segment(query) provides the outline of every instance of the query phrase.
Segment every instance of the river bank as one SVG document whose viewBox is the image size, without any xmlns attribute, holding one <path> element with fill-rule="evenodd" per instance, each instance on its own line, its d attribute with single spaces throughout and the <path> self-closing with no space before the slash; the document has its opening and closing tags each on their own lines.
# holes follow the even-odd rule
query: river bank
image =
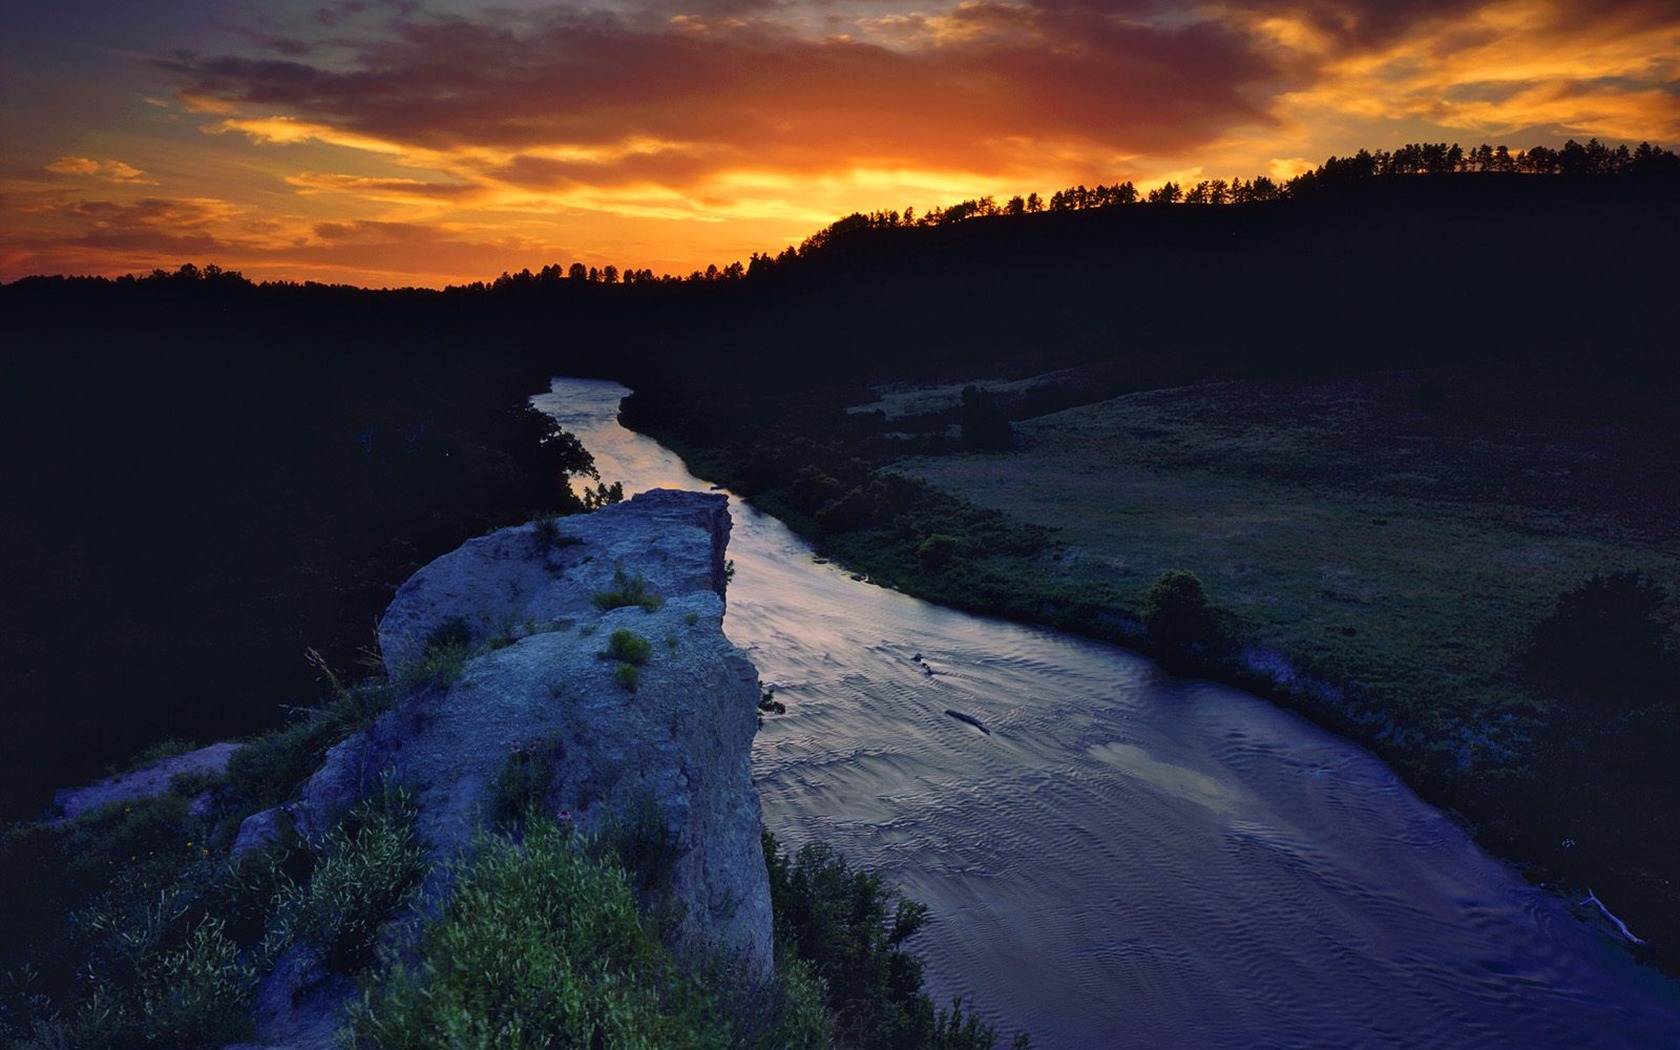
<svg viewBox="0 0 1680 1050">
<path fill-rule="evenodd" d="M 929 923 L 915 941 L 936 1000 L 963 995 L 1004 1031 L 1028 1029 L 1036 1046 L 1253 1046 L 1257 1035 L 1290 1046 L 1668 1046 L 1680 1025 L 1675 983 L 1631 962 L 1603 921 L 1584 921 L 1471 844 L 1462 829 L 1419 800 L 1381 761 L 1272 704 L 1201 679 L 1179 677 L 1126 650 L 1064 633 L 956 611 L 860 580 L 753 505 L 735 502 L 727 635 L 746 650 L 787 711 L 766 719 L 754 748 L 754 775 L 768 828 L 786 843 L 822 839 L 929 906 Z M 648 486 L 705 487 L 669 449 L 611 422 L 622 387 L 560 380 L 538 404 L 587 444 L 604 474 L 634 491 Z M 946 711 L 970 713 L 992 731 L 988 736 Z"/>
<path fill-rule="evenodd" d="M 1373 414 L 1374 393 L 1312 387 L 1156 393 L 1108 403 L 1111 419 L 1081 408 L 1017 424 L 1018 451 L 918 458 L 882 455 L 858 415 L 813 437 L 761 405 L 752 436 L 702 425 L 717 420 L 627 405 L 628 421 L 678 450 L 699 473 L 724 481 L 863 574 L 929 600 L 1150 650 L 1136 619 L 1143 590 L 1165 568 L 1202 573 L 1211 600 L 1232 612 L 1242 645 L 1225 654 L 1168 654 L 1175 667 L 1262 695 L 1377 753 L 1419 792 L 1469 828 L 1480 843 L 1577 901 L 1596 889 L 1648 944 L 1633 949 L 1672 972 L 1680 924 L 1671 820 L 1676 778 L 1663 752 L 1673 737 L 1673 709 L 1595 710 L 1534 688 L 1513 672 L 1511 654 L 1559 592 L 1593 572 L 1632 565 L 1662 580 L 1676 571 L 1664 550 L 1662 500 L 1627 480 L 1653 464 L 1628 458 L 1650 420 L 1634 415 L 1618 431 L 1621 443 L 1583 437 L 1531 399 L 1508 408 L 1502 434 L 1488 417 L 1486 379 L 1446 371 L 1382 381 L 1389 408 Z M 1404 421 L 1419 434 L 1417 396 L 1445 385 L 1436 441 L 1401 446 L 1417 473 L 1434 468 L 1452 492 L 1432 492 L 1399 470 L 1375 471 L 1371 452 Z M 902 503 L 857 527 L 837 528 L 836 504 L 893 474 L 912 474 L 932 489 L 888 494 Z M 836 482 L 828 511 L 809 495 L 825 476 Z M 952 535 L 948 558 L 929 561 L 929 540 Z M 771 461 L 773 445 L 808 463 L 790 468 Z M 848 477 L 845 462 L 871 456 L 878 467 Z M 1513 476 L 1529 484 L 1503 492 L 1489 481 Z M 1578 405 L 1576 422 L 1610 418 Z M 1533 499 L 1539 485 L 1549 485 L 1549 502 Z M 1261 402 L 1270 414 L 1233 408 Z M 874 432 L 905 424 L 889 417 Z"/>
</svg>

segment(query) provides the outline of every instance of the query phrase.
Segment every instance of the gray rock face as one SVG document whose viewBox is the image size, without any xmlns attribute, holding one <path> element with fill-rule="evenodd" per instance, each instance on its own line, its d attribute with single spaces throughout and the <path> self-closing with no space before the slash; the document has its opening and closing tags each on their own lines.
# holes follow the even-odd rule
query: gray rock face
<svg viewBox="0 0 1680 1050">
<path fill-rule="evenodd" d="M 71 820 L 109 803 L 153 797 L 167 793 L 178 778 L 196 776 L 215 776 L 224 772 L 231 758 L 244 745 L 223 742 L 145 765 L 139 768 L 104 779 L 95 784 L 76 788 L 62 789 L 55 793 L 54 804 L 61 816 L 48 822 L 56 824 Z M 203 803 L 204 795 L 194 801 L 195 809 Z"/>
<path fill-rule="evenodd" d="M 729 515 L 723 495 L 656 490 L 587 515 L 502 530 L 474 540 L 423 568 L 399 590 L 379 627 L 380 648 L 394 673 L 422 658 L 428 636 L 445 626 L 488 650 L 466 662 L 458 681 L 422 688 L 361 733 L 334 748 L 287 815 L 306 834 L 322 832 L 385 775 L 414 790 L 420 838 L 440 859 L 468 846 L 493 816 L 497 782 L 506 767 L 537 753 L 555 774 L 544 803 L 587 831 L 635 815 L 656 815 L 669 831 L 671 893 L 682 909 L 681 938 L 723 950 L 767 975 L 771 964 L 771 921 L 758 800 L 750 778 L 750 749 L 757 722 L 758 674 L 721 632 Z M 615 630 L 646 638 L 651 650 L 633 691 L 617 678 L 618 661 L 602 657 Z M 595 597 L 639 579 L 656 607 L 599 608 Z"/>
</svg>

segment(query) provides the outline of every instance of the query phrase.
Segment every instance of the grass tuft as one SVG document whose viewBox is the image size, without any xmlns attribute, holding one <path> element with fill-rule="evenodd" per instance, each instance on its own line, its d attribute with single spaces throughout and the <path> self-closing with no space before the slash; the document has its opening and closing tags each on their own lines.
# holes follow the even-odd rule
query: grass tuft
<svg viewBox="0 0 1680 1050">
<path fill-rule="evenodd" d="M 662 605 L 663 599 L 648 593 L 646 579 L 640 575 L 628 577 L 621 567 L 614 570 L 614 589 L 594 593 L 593 598 L 594 606 L 603 611 L 632 606 L 638 606 L 647 612 L 653 612 Z"/>
</svg>

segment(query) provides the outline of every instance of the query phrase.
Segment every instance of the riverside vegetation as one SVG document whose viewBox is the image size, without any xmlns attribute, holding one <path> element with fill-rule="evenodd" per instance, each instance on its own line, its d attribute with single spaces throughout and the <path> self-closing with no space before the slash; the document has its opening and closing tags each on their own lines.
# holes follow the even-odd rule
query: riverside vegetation
<svg viewBox="0 0 1680 1050">
<path fill-rule="evenodd" d="M 61 825 L 22 824 L 6 831 L 7 890 L 28 895 L 36 906 L 8 924 L 4 983 L 0 985 L 0 1039 L 14 1047 L 216 1047 L 251 1036 L 259 981 L 301 944 L 321 960 L 322 980 L 359 987 L 340 1041 L 355 1047 L 875 1047 L 980 1050 L 995 1045 L 995 1032 L 957 1004 L 939 1009 L 922 990 L 921 963 L 903 945 L 925 920 L 925 911 L 819 843 L 790 856 L 765 834 L 776 934 L 776 976 L 757 980 L 724 957 L 669 947 L 674 916 L 664 895 L 673 858 L 658 806 L 642 805 L 586 835 L 542 807 L 549 757 L 539 740 L 510 754 L 489 807 L 496 819 L 449 867 L 450 891 L 440 903 L 425 890 L 428 864 L 414 833 L 414 810 L 402 786 L 382 781 L 330 831 L 310 841 L 283 822 L 278 840 L 237 854 L 229 849 L 244 818 L 290 796 L 332 746 L 411 692 L 445 686 L 478 651 L 464 646 L 460 626 L 446 623 L 431 634 L 412 671 L 337 689 L 328 701 L 237 751 L 223 776 L 176 782 L 165 795 L 113 803 Z M 614 632 L 608 651 L 629 661 L 647 658 L 652 645 L 630 631 Z"/>
</svg>

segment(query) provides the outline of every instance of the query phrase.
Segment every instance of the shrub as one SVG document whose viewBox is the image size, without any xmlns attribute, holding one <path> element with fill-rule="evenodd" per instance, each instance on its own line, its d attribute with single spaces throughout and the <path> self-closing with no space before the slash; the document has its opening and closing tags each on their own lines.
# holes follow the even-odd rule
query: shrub
<svg viewBox="0 0 1680 1050">
<path fill-rule="evenodd" d="M 423 853 L 412 831 L 415 813 L 411 799 L 404 791 L 388 789 L 356 808 L 330 838 L 307 883 L 289 894 L 278 910 L 264 946 L 264 954 L 274 958 L 292 944 L 302 943 L 317 951 L 328 968 L 339 973 L 355 973 L 372 962 L 375 942 L 381 928 L 412 899 L 424 872 Z"/>
<path fill-rule="evenodd" d="M 471 629 L 464 618 L 458 616 L 448 618 L 431 631 L 424 641 L 421 655 L 401 670 L 397 678 L 402 685 L 409 688 L 428 683 L 446 686 L 460 678 L 466 660 L 472 656 L 473 643 Z"/>
<path fill-rule="evenodd" d="M 611 484 L 599 483 L 592 489 L 586 485 L 581 500 L 585 511 L 593 511 L 602 507 L 622 502 L 624 497 L 622 480 Z"/>
<path fill-rule="evenodd" d="M 535 518 L 531 523 L 533 542 L 537 552 L 546 554 L 560 543 L 562 536 L 556 516 L 544 516 Z"/>
<path fill-rule="evenodd" d="M 990 1050 L 996 1039 L 995 1030 L 971 1016 L 963 1017 L 959 1002 L 949 1011 L 937 1009 L 922 989 L 922 963 L 901 945 L 926 922 L 926 906 L 901 898 L 874 873 L 854 869 L 828 843 L 810 843 L 792 857 L 783 854 L 773 836 L 765 831 L 763 839 L 779 948 L 807 962 L 825 983 L 827 1004 L 839 1044 L 907 1050 Z"/>
<path fill-rule="evenodd" d="M 957 538 L 947 534 L 937 533 L 927 537 L 917 548 L 918 563 L 923 571 L 935 572 L 944 568 L 955 554 L 957 549 Z"/>
<path fill-rule="evenodd" d="M 762 689 L 757 705 L 758 714 L 757 718 L 759 727 L 762 727 L 765 714 L 771 714 L 781 715 L 786 713 L 786 707 L 784 703 L 774 698 L 774 687 Z"/>
<path fill-rule="evenodd" d="M 28 1034 L 23 1046 L 218 1046 L 248 1037 L 247 1002 L 257 979 L 257 969 L 242 953 L 221 910 L 237 900 L 225 863 L 210 860 L 175 799 L 111 805 L 60 829 L 58 873 L 75 908 L 62 922 L 63 938 L 46 958 L 49 968 L 67 967 L 61 978 L 52 972 L 25 1001 L 0 1012 L 0 1042 L 8 1031 Z M 93 893 L 78 868 L 105 875 Z"/>
<path fill-rule="evenodd" d="M 649 640 L 631 631 L 622 629 L 613 631 L 609 638 L 608 647 L 602 654 L 608 658 L 639 666 L 645 665 L 651 656 L 652 646 Z"/>
<path fill-rule="evenodd" d="M 1677 694 L 1675 660 L 1664 644 L 1670 629 L 1659 615 L 1668 597 L 1663 587 L 1633 571 L 1594 576 L 1578 587 L 1561 595 L 1553 611 L 1534 628 L 1523 661 L 1527 672 L 1544 683 L 1580 695 L 1595 695 L 1626 705 Z"/>
<path fill-rule="evenodd" d="M 639 911 L 626 873 L 590 850 L 575 850 L 570 836 L 549 821 L 533 822 L 521 848 L 499 837 L 482 842 L 474 859 L 457 867 L 455 889 L 440 918 L 421 931 L 414 959 L 368 976 L 361 1001 L 352 1005 L 350 1033 L 357 1047 L 372 1048 L 451 1046 L 495 1047 L 606 1046 L 625 1048 L 724 1047 L 733 1043 L 730 1028 L 704 987 L 683 973 Z"/>
<path fill-rule="evenodd" d="M 1185 651 L 1195 646 L 1211 644 L 1217 641 L 1219 634 L 1214 613 L 1205 596 L 1201 582 L 1195 574 L 1184 570 L 1169 570 L 1160 576 L 1145 595 L 1141 616 L 1142 621 L 1151 641 L 1170 650 Z"/>
<path fill-rule="evenodd" d="M 610 860 L 630 875 L 633 887 L 641 898 L 667 890 L 680 852 L 671 834 L 665 814 L 657 799 L 649 791 L 640 791 L 633 796 L 622 813 L 614 813 L 606 819 L 596 843 L 600 856 Z"/>
<path fill-rule="evenodd" d="M 618 685 L 629 692 L 636 692 L 639 686 L 640 669 L 633 664 L 620 662 L 614 669 L 614 678 Z"/>
<path fill-rule="evenodd" d="M 563 744 L 557 741 L 551 744 L 538 740 L 529 745 L 515 743 L 498 776 L 492 795 L 491 810 L 492 826 L 501 831 L 522 833 L 534 811 L 544 807 L 554 782 L 556 767 L 565 754 Z"/>
<path fill-rule="evenodd" d="M 401 687 L 371 681 L 345 690 L 321 706 L 309 709 L 297 723 L 264 735 L 238 751 L 230 759 L 226 774 L 227 795 L 237 803 L 236 809 L 246 813 L 275 806 L 290 796 L 296 786 L 318 769 L 328 749 L 369 724 L 395 703 Z"/>
<path fill-rule="evenodd" d="M 173 896 L 166 890 L 139 923 L 111 913 L 93 916 L 94 932 L 121 949 L 110 968 L 89 963 L 85 976 L 91 985 L 85 997 L 67 1012 L 56 1011 L 32 1024 L 27 1046 L 122 1047 L 214 1047 L 246 1039 L 252 1033 L 247 1004 L 259 978 L 256 969 L 244 959 L 218 919 L 205 917 L 180 938 L 170 936 L 180 919 Z"/>
<path fill-rule="evenodd" d="M 614 570 L 614 589 L 594 593 L 593 602 L 598 609 L 605 611 L 628 606 L 639 606 L 648 612 L 657 611 L 663 600 L 648 593 L 646 581 L 643 576 L 628 577 L 621 567 Z"/>
</svg>

